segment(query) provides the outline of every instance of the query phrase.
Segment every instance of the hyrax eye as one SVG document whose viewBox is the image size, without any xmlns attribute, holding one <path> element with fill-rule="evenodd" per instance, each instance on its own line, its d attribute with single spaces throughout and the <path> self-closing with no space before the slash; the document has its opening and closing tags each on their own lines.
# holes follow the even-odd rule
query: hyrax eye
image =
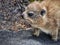
<svg viewBox="0 0 60 45">
<path fill-rule="evenodd" d="M 42 16 L 46 13 L 46 12 L 43 8 L 40 13 Z"/>
<path fill-rule="evenodd" d="M 29 12 L 28 15 L 30 17 L 32 17 L 34 14 L 35 13 Z"/>
</svg>

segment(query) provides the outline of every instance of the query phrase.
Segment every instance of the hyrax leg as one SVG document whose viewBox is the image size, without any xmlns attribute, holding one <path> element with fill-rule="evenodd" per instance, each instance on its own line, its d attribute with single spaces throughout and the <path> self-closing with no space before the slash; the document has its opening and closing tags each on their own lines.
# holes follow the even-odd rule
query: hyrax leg
<svg viewBox="0 0 60 45">
<path fill-rule="evenodd" d="M 34 28 L 33 36 L 34 35 L 38 37 L 41 31 L 40 29 L 36 28 Z"/>
<path fill-rule="evenodd" d="M 58 29 L 53 31 L 52 32 L 52 39 L 55 41 L 59 40 L 58 39 Z"/>
</svg>

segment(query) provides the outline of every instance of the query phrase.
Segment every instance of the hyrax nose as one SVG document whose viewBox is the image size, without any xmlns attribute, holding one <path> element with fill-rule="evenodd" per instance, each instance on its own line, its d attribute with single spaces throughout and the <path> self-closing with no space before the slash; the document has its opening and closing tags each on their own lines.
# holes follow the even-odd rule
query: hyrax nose
<svg viewBox="0 0 60 45">
<path fill-rule="evenodd" d="M 22 15 L 21 13 L 21 18 L 24 19 L 23 13 Z"/>
</svg>

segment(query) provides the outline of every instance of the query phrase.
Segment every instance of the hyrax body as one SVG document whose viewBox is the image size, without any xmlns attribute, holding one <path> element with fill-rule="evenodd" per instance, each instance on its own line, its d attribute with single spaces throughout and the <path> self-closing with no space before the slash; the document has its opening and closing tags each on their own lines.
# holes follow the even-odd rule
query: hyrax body
<svg viewBox="0 0 60 45">
<path fill-rule="evenodd" d="M 58 31 L 60 28 L 60 0 L 45 0 L 41 2 L 35 1 L 33 2 L 27 6 L 25 11 L 22 13 L 25 15 L 23 15 L 26 20 L 29 24 L 31 24 L 32 27 L 40 29 L 41 30 L 36 30 L 34 34 L 34 35 L 39 36 L 39 33 L 42 31 L 48 34 L 52 35 L 52 39 L 56 41 L 57 41 L 58 37 Z"/>
</svg>

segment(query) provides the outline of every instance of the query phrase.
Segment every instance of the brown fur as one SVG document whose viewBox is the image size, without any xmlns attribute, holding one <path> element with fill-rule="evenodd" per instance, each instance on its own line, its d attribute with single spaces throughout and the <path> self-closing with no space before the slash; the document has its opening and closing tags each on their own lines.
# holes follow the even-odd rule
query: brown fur
<svg viewBox="0 0 60 45">
<path fill-rule="evenodd" d="M 41 29 L 41 31 L 46 32 L 44 33 L 48 33 L 52 35 L 52 39 L 56 41 L 58 38 L 58 30 L 60 26 L 60 0 L 45 0 L 41 2 L 35 1 L 28 5 L 26 10 L 25 11 L 24 13 L 23 11 L 24 16 L 28 23 L 29 22 L 33 27 Z M 33 19 L 27 16 L 27 13 L 30 11 L 36 11 L 34 12 L 36 15 Z M 39 16 L 42 15 L 38 13 L 43 9 L 47 10 L 46 11 L 46 14 L 43 16 Z M 38 34 L 36 33 L 33 33 L 38 36 L 40 35 Z M 39 33 L 40 29 L 39 31 L 37 30 L 38 33 Z"/>
</svg>

